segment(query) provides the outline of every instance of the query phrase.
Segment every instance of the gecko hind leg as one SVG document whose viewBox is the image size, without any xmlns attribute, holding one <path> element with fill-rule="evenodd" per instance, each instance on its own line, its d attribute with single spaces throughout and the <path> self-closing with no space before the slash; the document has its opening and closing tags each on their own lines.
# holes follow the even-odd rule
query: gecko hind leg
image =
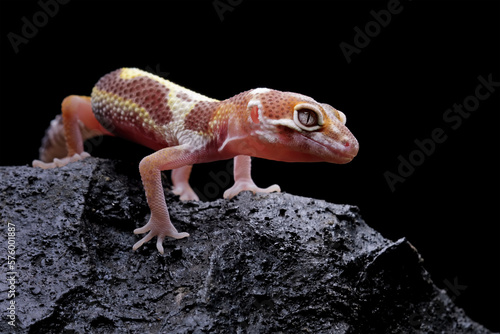
<svg viewBox="0 0 500 334">
<path fill-rule="evenodd" d="M 62 118 L 59 114 L 51 123 L 42 142 L 40 150 L 40 160 L 34 160 L 32 163 L 33 167 L 37 167 L 45 169 L 65 166 L 66 164 L 81 160 L 91 155 L 83 150 L 83 142 L 87 139 L 101 135 L 113 135 L 104 129 L 94 116 L 92 110 L 90 97 L 72 95 L 65 98 L 62 103 Z"/>
<path fill-rule="evenodd" d="M 278 185 L 273 185 L 267 188 L 261 188 L 257 187 L 251 177 L 251 156 L 243 156 L 241 155 L 234 158 L 234 175 L 235 183 L 232 187 L 225 191 L 223 197 L 229 199 L 234 197 L 243 191 L 251 191 L 255 194 L 256 193 L 261 193 L 280 192 L 281 190 Z"/>
</svg>

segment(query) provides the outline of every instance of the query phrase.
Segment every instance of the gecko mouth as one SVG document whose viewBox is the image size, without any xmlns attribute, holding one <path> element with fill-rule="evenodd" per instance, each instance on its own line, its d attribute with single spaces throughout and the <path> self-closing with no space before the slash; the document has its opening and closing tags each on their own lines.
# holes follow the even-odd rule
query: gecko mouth
<svg viewBox="0 0 500 334">
<path fill-rule="evenodd" d="M 342 164 L 347 163 L 353 160 L 353 159 L 357 154 L 358 149 L 347 149 L 347 147 L 351 147 L 352 143 L 346 142 L 348 145 L 344 144 L 344 148 L 339 149 L 339 145 L 327 145 L 312 138 L 304 136 L 307 139 L 312 142 L 314 146 L 321 148 L 321 151 L 327 151 L 326 155 L 329 157 L 325 160 L 329 162 L 333 162 L 338 164 Z"/>
</svg>

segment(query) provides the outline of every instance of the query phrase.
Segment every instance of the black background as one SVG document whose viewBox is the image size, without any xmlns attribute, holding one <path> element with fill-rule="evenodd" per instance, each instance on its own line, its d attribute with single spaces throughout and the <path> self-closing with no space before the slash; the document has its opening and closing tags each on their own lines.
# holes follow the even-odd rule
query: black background
<svg viewBox="0 0 500 334">
<path fill-rule="evenodd" d="M 1 1 L 1 44 L 0 165 L 27 165 L 36 157 L 40 141 L 51 119 L 59 112 L 61 99 L 70 94 L 88 95 L 100 76 L 124 66 L 146 69 L 210 97 L 224 99 L 251 88 L 264 87 L 303 93 L 345 112 L 348 126 L 360 142 L 360 154 L 348 165 L 283 163 L 254 159 L 253 176 L 259 186 L 277 183 L 288 193 L 358 205 L 367 223 L 392 240 L 405 237 L 419 250 L 435 283 L 448 292 L 470 317 L 493 330 L 500 331 L 500 290 L 499 201 L 500 193 L 499 86 L 455 131 L 442 119 L 446 111 L 475 93 L 479 75 L 499 82 L 500 2 L 438 2 L 402 1 L 388 25 L 373 33 L 369 43 L 347 61 L 339 46 L 343 42 L 353 45 L 356 25 L 362 30 L 374 18 L 370 12 L 386 9 L 389 1 L 351 2 L 219 0 L 233 9 L 218 14 L 213 1 L 137 1 L 71 1 L 54 10 L 55 14 L 44 22 L 40 4 L 35 1 Z M 416 150 L 415 140 L 429 139 L 434 128 L 443 128 L 448 138 L 392 192 L 384 177 L 386 171 L 397 173 L 400 155 L 406 158 Z M 106 138 L 101 144 L 92 146 L 92 155 L 130 160 L 135 163 L 151 151 L 116 138 Z M 206 187 L 217 173 L 228 166 L 227 161 L 195 166 L 192 179 L 193 187 L 210 197 Z M 8 37 L 10 32 L 22 36 L 23 17 L 33 23 L 34 17 L 40 19 L 38 31 L 15 51 Z M 446 282 L 456 282 L 464 287 L 457 291 L 449 288 Z"/>
</svg>

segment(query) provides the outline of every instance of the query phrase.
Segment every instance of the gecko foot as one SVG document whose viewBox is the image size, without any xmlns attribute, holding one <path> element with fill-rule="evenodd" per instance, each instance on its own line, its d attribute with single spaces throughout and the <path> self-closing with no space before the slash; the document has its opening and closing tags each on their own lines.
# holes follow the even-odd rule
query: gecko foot
<svg viewBox="0 0 500 334">
<path fill-rule="evenodd" d="M 175 239 L 179 239 L 184 238 L 189 236 L 189 234 L 185 232 L 179 233 L 169 220 L 166 221 L 166 223 L 163 221 L 159 221 L 155 218 L 151 217 L 148 223 L 144 226 L 140 228 L 134 230 L 134 234 L 141 234 L 149 232 L 146 236 L 141 239 L 141 240 L 134 244 L 133 250 L 136 250 L 140 247 L 145 243 L 149 241 L 156 236 L 157 237 L 157 241 L 156 245 L 159 252 L 162 254 L 164 253 L 164 249 L 162 244 L 165 237 L 171 237 Z"/>
<path fill-rule="evenodd" d="M 90 154 L 86 152 L 83 152 L 79 154 L 77 153 L 72 156 L 66 157 L 62 159 L 59 159 L 55 158 L 52 162 L 48 163 L 38 160 L 33 160 L 32 165 L 33 167 L 45 169 L 50 169 L 58 167 L 62 167 L 72 162 L 74 162 L 85 159 L 85 158 L 90 157 Z"/>
<path fill-rule="evenodd" d="M 281 192 L 281 188 L 277 185 L 273 185 L 269 187 L 265 188 L 260 188 L 256 186 L 252 179 L 242 180 L 241 179 L 237 181 L 236 180 L 235 184 L 224 192 L 223 197 L 226 199 L 230 199 L 234 197 L 243 191 L 251 191 L 255 194 L 258 193 L 262 193 Z"/>
<path fill-rule="evenodd" d="M 172 191 L 175 195 L 179 195 L 181 201 L 191 201 L 189 200 L 199 201 L 199 198 L 194 191 L 190 186 L 188 183 L 183 183 L 175 185 Z"/>
</svg>

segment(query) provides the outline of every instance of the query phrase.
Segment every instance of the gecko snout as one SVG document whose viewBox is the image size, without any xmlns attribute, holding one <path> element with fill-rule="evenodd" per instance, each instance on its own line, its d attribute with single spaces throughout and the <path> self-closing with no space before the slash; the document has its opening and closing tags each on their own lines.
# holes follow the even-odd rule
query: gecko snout
<svg viewBox="0 0 500 334">
<path fill-rule="evenodd" d="M 343 153 L 346 158 L 346 163 L 351 161 L 358 153 L 359 149 L 359 144 L 357 140 L 354 136 L 345 136 L 341 141 L 342 146 L 344 147 L 343 152 Z"/>
</svg>

